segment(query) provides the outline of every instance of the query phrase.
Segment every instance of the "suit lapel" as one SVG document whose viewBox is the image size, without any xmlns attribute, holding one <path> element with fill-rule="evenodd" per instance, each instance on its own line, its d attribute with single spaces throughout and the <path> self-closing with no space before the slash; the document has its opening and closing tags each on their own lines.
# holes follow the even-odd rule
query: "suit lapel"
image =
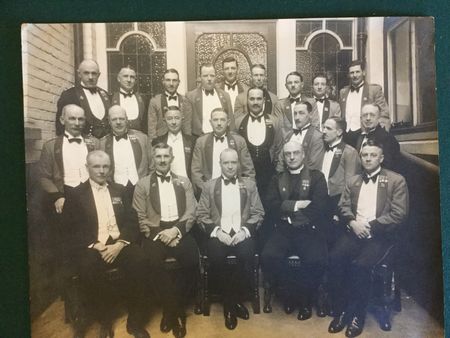
<svg viewBox="0 0 450 338">
<path fill-rule="evenodd" d="M 88 181 L 84 183 L 83 190 L 86 190 L 80 195 L 85 197 L 81 199 L 81 204 L 86 213 L 87 218 L 86 218 L 92 226 L 92 228 L 95 228 L 95 233 L 94 231 L 95 236 L 98 236 L 98 222 L 97 211 L 95 202 L 94 197 L 90 183 Z"/>
<path fill-rule="evenodd" d="M 292 127 L 294 126 L 294 121 L 293 123 L 292 116 L 291 105 L 289 100 L 287 97 L 283 103 L 283 108 L 285 116 L 289 121 Z"/>
<path fill-rule="evenodd" d="M 132 134 L 129 134 L 129 136 L 130 142 L 133 150 L 134 158 L 137 170 L 139 168 L 142 158 L 142 149 L 138 139 L 136 135 Z"/>
<path fill-rule="evenodd" d="M 182 134 L 183 148 L 185 156 L 185 159 L 186 171 L 189 175 L 190 162 L 190 159 L 192 155 L 192 145 L 186 135 Z"/>
<path fill-rule="evenodd" d="M 112 105 L 120 105 L 120 92 L 115 92 L 112 97 Z"/>
<path fill-rule="evenodd" d="M 272 99 L 271 99 L 269 91 L 266 89 L 264 89 L 265 106 L 264 107 L 264 114 L 271 114 L 272 112 Z"/>
<path fill-rule="evenodd" d="M 215 90 L 218 96 L 223 110 L 228 114 L 232 113 L 228 111 L 227 101 L 226 100 L 223 94 L 223 92 L 216 89 Z"/>
<path fill-rule="evenodd" d="M 214 142 L 213 135 L 211 132 L 207 137 L 205 141 L 205 157 L 206 165 L 208 172 L 210 178 L 212 174 L 213 163 L 212 162 L 213 152 Z"/>
<path fill-rule="evenodd" d="M 185 191 L 183 187 L 180 182 L 179 178 L 173 173 L 171 173 L 172 179 L 173 184 L 176 197 L 177 205 L 178 217 L 181 218 L 183 214 L 184 215 L 186 208 L 186 200 Z"/>
<path fill-rule="evenodd" d="M 114 158 L 113 143 L 113 139 L 114 139 L 112 134 L 110 134 L 106 136 L 105 143 L 105 152 L 110 156 L 111 164 L 111 168 L 114 168 Z"/>
<path fill-rule="evenodd" d="M 329 99 L 325 99 L 323 107 L 323 111 L 321 125 L 328 119 L 330 112 L 330 101 Z"/>
<path fill-rule="evenodd" d="M 89 104 L 89 103 L 82 87 L 76 87 L 76 89 L 77 95 L 80 103 L 81 109 L 82 107 L 85 112 L 86 118 L 90 120 L 87 121 L 89 121 L 92 119 L 90 117 L 92 116 L 93 117 Z"/>
<path fill-rule="evenodd" d="M 344 117 L 345 119 L 346 117 L 346 103 L 349 92 L 349 87 L 345 87 L 344 89 L 343 87 L 343 93 L 342 97 L 340 101 L 342 114 Z"/>
<path fill-rule="evenodd" d="M 387 191 L 388 179 L 385 171 L 381 169 L 378 179 L 377 199 L 376 206 L 376 217 L 379 217 L 383 211 L 385 202 L 387 198 Z"/>
<path fill-rule="evenodd" d="M 244 88 L 240 82 L 239 81 L 237 82 L 238 94 L 239 94 L 243 92 L 244 90 Z"/>
<path fill-rule="evenodd" d="M 364 136 L 361 131 L 357 137 L 356 144 L 356 149 L 359 154 L 361 150 L 361 148 L 362 142 L 364 138 Z"/>
<path fill-rule="evenodd" d="M 136 98 L 138 102 L 139 116 L 142 119 L 145 112 L 145 105 L 144 101 L 139 93 L 135 93 Z"/>
<path fill-rule="evenodd" d="M 214 187 L 214 198 L 215 204 L 217 208 L 219 214 L 219 218 L 221 217 L 222 213 L 222 198 L 221 194 L 222 190 L 222 180 L 221 178 L 217 178 Z"/>
<path fill-rule="evenodd" d="M 62 153 L 63 137 L 65 136 L 60 136 L 56 138 L 54 146 L 55 161 L 61 173 L 61 176 L 64 177 L 64 172 L 63 157 Z"/>
<path fill-rule="evenodd" d="M 355 182 L 355 184 L 350 188 L 353 190 L 352 195 L 355 197 L 351 199 L 352 201 L 352 210 L 354 214 L 355 215 L 356 215 L 358 203 L 359 203 L 359 198 L 362 182 L 363 182 L 362 177 L 360 174 Z"/>
<path fill-rule="evenodd" d="M 244 182 L 240 179 L 238 179 L 239 190 L 240 196 L 240 204 L 241 210 L 240 208 L 241 214 L 241 225 L 244 225 L 246 220 L 242 219 L 242 218 L 244 215 L 244 211 L 247 201 L 247 191 Z"/>
<path fill-rule="evenodd" d="M 361 102 L 361 107 L 367 103 L 369 103 L 369 86 L 365 83 L 362 88 L 363 92 L 362 91 Z"/>
<path fill-rule="evenodd" d="M 198 113 L 198 117 L 200 122 L 200 130 L 202 130 L 203 116 L 203 106 L 202 102 L 203 96 L 202 91 L 201 89 L 197 89 L 195 97 L 195 103 L 196 112 Z"/>
<path fill-rule="evenodd" d="M 332 161 L 330 169 L 328 178 L 332 177 L 336 171 L 340 163 L 343 153 L 345 145 L 346 144 L 341 141 L 336 147 L 336 148 Z"/>
<path fill-rule="evenodd" d="M 290 187 L 289 180 L 289 174 L 286 172 L 282 172 L 284 173 L 280 174 L 278 182 L 278 188 L 280 196 L 282 201 L 289 199 L 291 186 Z"/>
<path fill-rule="evenodd" d="M 311 141 L 315 129 L 316 128 L 311 125 L 310 125 L 307 130 L 302 143 L 305 150 L 308 149 L 309 149 L 309 145 Z"/>
<path fill-rule="evenodd" d="M 150 176 L 150 192 L 151 190 L 150 196 L 150 200 L 153 208 L 156 213 L 156 214 L 161 215 L 160 195 L 159 190 L 159 185 L 157 181 L 157 176 L 155 172 L 153 172 Z"/>
</svg>

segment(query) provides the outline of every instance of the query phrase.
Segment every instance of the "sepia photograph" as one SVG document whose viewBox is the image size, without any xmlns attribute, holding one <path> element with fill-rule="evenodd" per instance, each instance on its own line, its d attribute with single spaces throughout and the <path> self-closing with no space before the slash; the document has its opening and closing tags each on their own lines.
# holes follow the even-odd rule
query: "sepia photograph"
<svg viewBox="0 0 450 338">
<path fill-rule="evenodd" d="M 23 23 L 21 29 L 31 338 L 193 337 L 444 337 L 444 317 L 435 54 L 435 25 L 433 17 L 330 17 L 252 20 L 79 23 Z"/>
</svg>

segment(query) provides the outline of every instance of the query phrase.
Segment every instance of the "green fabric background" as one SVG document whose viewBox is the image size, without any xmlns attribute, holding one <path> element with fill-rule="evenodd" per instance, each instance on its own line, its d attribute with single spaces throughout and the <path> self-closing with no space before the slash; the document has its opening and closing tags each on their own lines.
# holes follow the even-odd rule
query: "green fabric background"
<svg viewBox="0 0 450 338">
<path fill-rule="evenodd" d="M 447 149 L 450 142 L 447 131 L 450 126 L 450 116 L 446 114 L 450 103 L 450 95 L 446 86 L 450 79 L 449 64 L 450 0 L 422 1 L 395 0 L 361 1 L 336 0 L 320 1 L 254 1 L 230 0 L 225 2 L 197 0 L 189 1 L 174 0 L 126 1 L 104 1 L 94 0 L 86 1 L 52 0 L 18 0 L 10 1 L 0 0 L 0 77 L 2 89 L 0 93 L 0 232 L 1 236 L 0 283 L 0 337 L 11 338 L 30 337 L 28 293 L 27 238 L 23 125 L 21 61 L 21 39 L 20 24 L 26 22 L 81 22 L 179 20 L 290 18 L 305 17 L 368 16 L 434 16 L 436 20 L 436 55 L 440 142 L 442 218 L 444 265 L 446 316 L 450 316 L 450 277 L 448 271 L 450 267 L 450 230 L 448 226 L 450 219 L 450 208 L 446 207 L 450 201 L 449 177 L 450 153 Z M 450 322 L 446 320 L 447 336 L 450 336 Z"/>
</svg>

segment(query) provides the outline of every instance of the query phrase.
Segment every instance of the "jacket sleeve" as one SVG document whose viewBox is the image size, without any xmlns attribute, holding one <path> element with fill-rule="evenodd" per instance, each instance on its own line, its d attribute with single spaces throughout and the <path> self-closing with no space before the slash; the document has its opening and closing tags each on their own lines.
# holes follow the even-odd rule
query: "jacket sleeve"
<svg viewBox="0 0 450 338">
<path fill-rule="evenodd" d="M 250 196 L 250 216 L 245 225 L 249 230 L 252 237 L 254 237 L 257 230 L 261 224 L 264 218 L 264 209 L 261 202 L 255 183 L 252 182 L 251 188 L 249 190 Z"/>
<path fill-rule="evenodd" d="M 187 135 L 191 135 L 192 133 L 192 106 L 190 101 L 186 97 L 183 101 L 183 106 L 182 110 L 183 114 L 183 120 L 182 127 L 183 133 Z"/>
<path fill-rule="evenodd" d="M 121 230 L 119 239 L 129 242 L 135 242 L 138 240 L 139 232 L 139 223 L 136 210 L 132 206 L 132 200 L 129 195 L 123 188 L 121 196 L 123 201 L 124 213 L 124 226 Z"/>
<path fill-rule="evenodd" d="M 308 157 L 307 162 L 310 168 L 312 169 L 321 170 L 321 164 L 324 152 L 324 144 L 322 138 L 316 137 L 318 138 L 313 138 L 310 145 L 310 149 L 307 151 Z"/>
<path fill-rule="evenodd" d="M 54 158 L 53 153 L 51 149 L 50 144 L 45 144 L 42 150 L 40 159 L 39 164 L 39 183 L 43 190 L 49 194 L 51 199 L 53 202 L 62 197 L 64 197 L 64 193 L 58 189 L 53 180 L 54 173 L 53 172 L 53 167 L 55 159 Z"/>
<path fill-rule="evenodd" d="M 159 223 L 157 224 L 151 222 L 147 215 L 147 197 L 149 193 L 147 190 L 146 182 L 143 180 L 141 180 L 136 184 L 134 192 L 132 205 L 136 212 L 139 224 L 139 228 L 142 233 L 146 234 L 150 232 L 150 229 L 159 227 Z M 148 175 L 145 179 L 149 180 Z"/>
<path fill-rule="evenodd" d="M 191 166 L 191 176 L 194 187 L 197 191 L 201 190 L 206 180 L 203 175 L 202 169 L 204 164 L 203 163 L 203 156 L 202 152 L 201 147 L 197 141 L 194 147 Z"/>
<path fill-rule="evenodd" d="M 238 94 L 238 95 L 236 98 L 234 108 L 234 117 L 237 118 L 237 117 L 245 115 L 246 109 L 245 110 L 246 100 L 246 95 L 245 97 L 246 92 L 245 91 L 242 93 Z"/>
<path fill-rule="evenodd" d="M 150 100 L 148 111 L 148 135 L 150 142 L 157 136 L 156 134 L 157 116 L 157 112 L 159 109 L 156 102 L 155 97 Z"/>
<path fill-rule="evenodd" d="M 255 175 L 255 171 L 252 159 L 247 147 L 245 140 L 241 139 L 244 141 L 240 142 L 240 146 L 239 155 L 241 170 L 241 176 L 250 178 L 254 179 L 256 174 Z"/>
<path fill-rule="evenodd" d="M 339 201 L 338 205 L 341 217 L 346 224 L 351 223 L 349 222 L 356 219 L 356 215 L 354 214 L 352 210 L 351 193 L 350 185 L 352 181 L 347 181 L 347 183 Z"/>
<path fill-rule="evenodd" d="M 209 190 L 205 188 L 202 191 L 198 205 L 196 211 L 196 218 L 202 229 L 207 235 L 209 237 L 211 233 L 217 224 L 214 223 L 211 217 L 211 206 L 210 195 Z"/>
</svg>

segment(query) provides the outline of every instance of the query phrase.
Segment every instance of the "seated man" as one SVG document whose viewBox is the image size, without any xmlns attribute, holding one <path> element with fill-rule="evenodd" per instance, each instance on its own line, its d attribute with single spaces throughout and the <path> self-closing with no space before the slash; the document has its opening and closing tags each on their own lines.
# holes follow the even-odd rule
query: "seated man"
<svg viewBox="0 0 450 338">
<path fill-rule="evenodd" d="M 363 174 L 352 177 L 347 183 L 339 204 L 342 219 L 348 224 L 348 231 L 340 237 L 330 253 L 329 280 L 332 281 L 329 286 L 332 299 L 334 313 L 337 314 L 329 326 L 328 331 L 332 333 L 340 332 L 347 324 L 346 337 L 357 337 L 363 330 L 367 307 L 370 295 L 372 269 L 385 255 L 394 242 L 395 238 L 408 214 L 409 198 L 408 191 L 405 179 L 400 175 L 381 167 L 383 160 L 383 150 L 380 145 L 369 139 L 361 151 L 361 160 L 363 168 Z"/>
<path fill-rule="evenodd" d="M 195 217 L 196 202 L 190 181 L 184 177 L 178 176 L 169 170 L 173 159 L 172 148 L 166 144 L 160 143 L 154 146 L 153 157 L 155 169 L 151 174 L 138 181 L 134 192 L 133 206 L 138 215 L 140 229 L 144 236 L 142 245 L 146 256 L 150 261 L 150 265 L 155 277 L 155 289 L 160 294 L 163 304 L 163 315 L 160 327 L 162 332 L 168 332 L 172 330 L 175 337 L 184 337 L 186 333 L 186 317 L 183 298 L 192 286 L 195 279 L 199 259 L 198 254 L 198 249 L 194 240 L 190 233 Z M 174 257 L 182 267 L 176 279 L 171 278 L 171 274 L 164 267 L 164 260 L 169 257 Z"/>
<path fill-rule="evenodd" d="M 238 177 L 238 167 L 239 163 L 237 151 L 229 148 L 222 151 L 220 155 L 221 176 L 205 183 L 196 213 L 198 221 L 204 229 L 209 238 L 207 245 L 211 267 L 218 276 L 224 301 L 225 326 L 232 331 L 237 325 L 237 317 L 248 320 L 249 312 L 241 302 L 243 290 L 248 284 L 244 283 L 250 275 L 255 248 L 254 236 L 257 228 L 263 219 L 264 212 L 254 180 Z M 237 255 L 238 267 L 231 270 L 226 266 L 225 261 L 227 255 Z"/>
<path fill-rule="evenodd" d="M 311 297 L 315 292 L 322 276 L 327 262 L 327 246 L 324 228 L 324 214 L 327 198 L 327 186 L 324 176 L 320 171 L 311 169 L 304 163 L 304 154 L 302 144 L 296 141 L 290 141 L 283 146 L 283 156 L 288 170 L 273 177 L 268 189 L 266 200 L 271 219 L 275 222 L 275 230 L 268 239 L 262 251 L 262 266 L 265 278 L 270 287 L 274 287 L 279 282 L 283 281 L 287 283 L 285 305 L 285 313 L 292 313 L 296 305 L 300 306 L 298 320 L 308 320 L 312 314 L 312 302 Z M 299 255 L 301 264 L 298 273 L 286 270 L 286 258 L 292 255 Z"/>
<path fill-rule="evenodd" d="M 64 242 L 70 254 L 71 264 L 79 275 L 82 289 L 82 294 L 86 296 L 86 301 L 93 305 L 101 325 L 100 338 L 112 338 L 114 334 L 112 326 L 112 309 L 118 293 L 106 279 L 105 271 L 113 267 L 118 267 L 125 273 L 127 285 L 126 289 L 129 314 L 127 324 L 127 331 L 135 337 L 143 338 L 150 337 L 144 328 L 145 322 L 144 311 L 147 304 L 144 296 L 145 264 L 144 256 L 139 246 L 134 244 L 138 233 L 138 226 L 136 214 L 131 205 L 131 201 L 121 185 L 113 183 L 107 183 L 107 179 L 111 165 L 109 157 L 105 152 L 98 150 L 89 153 L 86 160 L 89 179 L 66 194 L 66 200 L 63 212 L 63 225 L 66 237 Z M 76 327 L 75 337 L 84 337 L 85 326 Z"/>
</svg>

